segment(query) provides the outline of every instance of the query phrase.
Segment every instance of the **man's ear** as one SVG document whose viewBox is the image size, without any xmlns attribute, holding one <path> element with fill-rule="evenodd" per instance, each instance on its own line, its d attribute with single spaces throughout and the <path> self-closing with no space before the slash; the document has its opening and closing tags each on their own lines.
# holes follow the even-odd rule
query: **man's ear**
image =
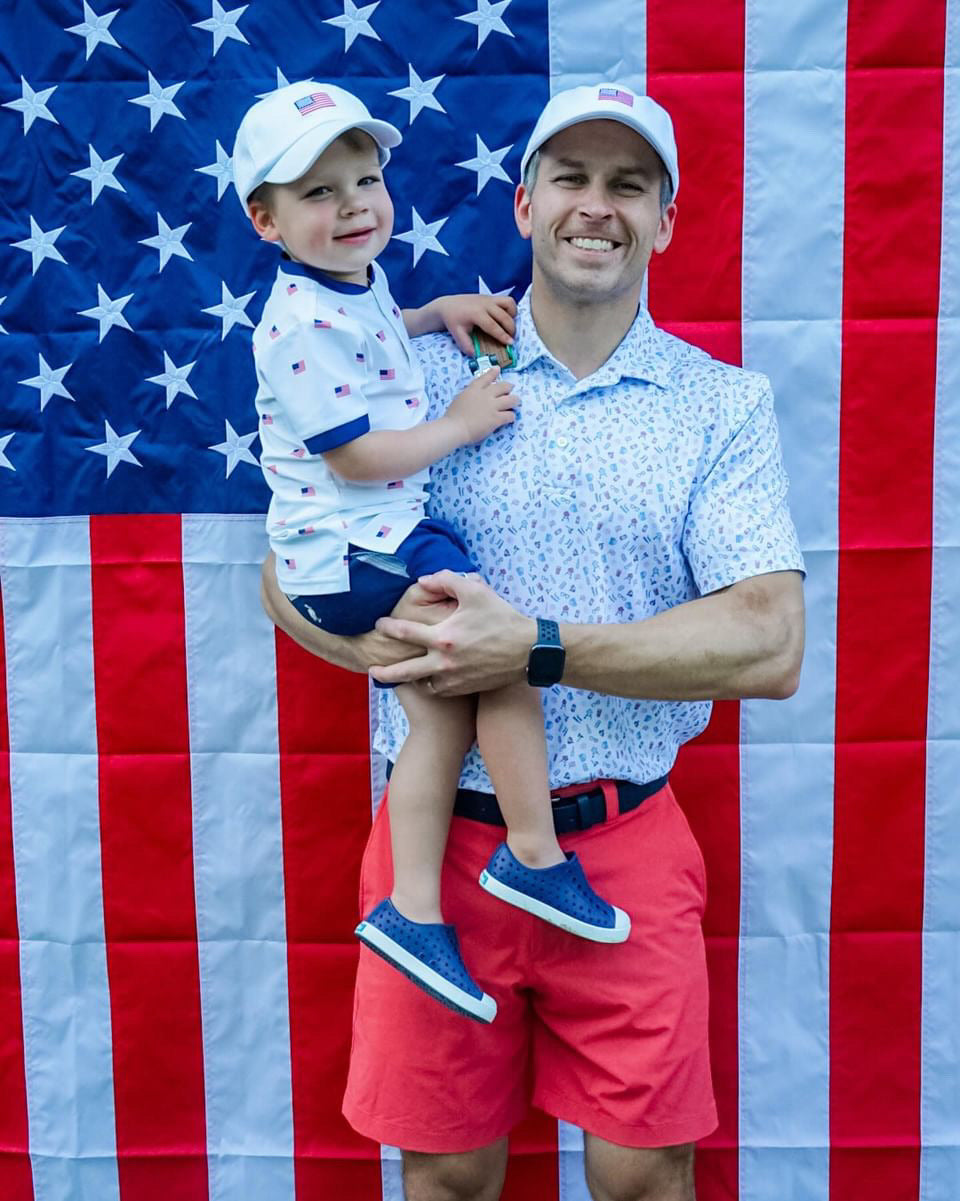
<svg viewBox="0 0 960 1201">
<path fill-rule="evenodd" d="M 255 231 L 261 239 L 271 242 L 279 241 L 280 235 L 277 229 L 272 212 L 262 201 L 250 200 L 247 206 L 248 214 Z"/>
<path fill-rule="evenodd" d="M 677 211 L 677 205 L 671 201 L 661 215 L 659 227 L 653 245 L 653 253 L 662 254 L 668 247 L 672 239 Z"/>
<path fill-rule="evenodd" d="M 532 228 L 530 210 L 531 196 L 521 182 L 516 189 L 514 207 L 515 222 L 521 237 L 528 240 L 532 233 Z"/>
</svg>

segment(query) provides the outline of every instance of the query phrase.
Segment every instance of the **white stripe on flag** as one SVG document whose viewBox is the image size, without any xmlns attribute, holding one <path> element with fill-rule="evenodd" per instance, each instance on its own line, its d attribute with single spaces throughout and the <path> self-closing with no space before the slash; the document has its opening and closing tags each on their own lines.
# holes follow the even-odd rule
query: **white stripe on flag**
<svg viewBox="0 0 960 1201">
<path fill-rule="evenodd" d="M 94 689 L 89 528 L 85 518 L 4 521 L 2 563 L 10 737 L 10 767 L 30 1149 L 36 1201 L 118 1201 L 110 1003 L 107 978 L 101 878 L 97 742 Z"/>
<path fill-rule="evenodd" d="M 548 0 L 550 94 L 600 80 L 623 82 L 640 94 L 646 93 L 647 0 L 639 0 L 624 6 L 589 6 L 578 0 Z M 561 1120 L 558 1124 L 558 1201 L 590 1201 L 584 1172 L 583 1131 Z M 648 281 L 644 278 L 642 304 L 646 305 Z"/>
<path fill-rule="evenodd" d="M 948 0 L 946 26 L 941 294 L 938 342 L 934 471 L 933 564 L 927 766 L 921 1072 L 921 1201 L 954 1201 L 960 1194 L 960 1023 L 957 1016 L 960 993 L 960 805 L 956 783 L 960 776 L 960 499 L 960 0 Z"/>
<path fill-rule="evenodd" d="M 741 798 L 740 1103 L 740 1201 L 761 1201 L 788 1194 L 793 1201 L 826 1201 L 829 1195 L 829 945 L 834 785 L 834 709 L 837 583 L 837 497 L 841 347 L 846 7 L 823 0 L 800 0 L 790 5 L 748 0 L 746 25 L 743 316 L 744 366 L 766 372 L 772 378 L 788 473 L 795 482 L 790 501 L 806 556 L 807 649 L 801 689 L 789 702 L 745 702 L 742 706 Z"/>
<path fill-rule="evenodd" d="M 184 516 L 182 530 L 197 925 L 198 934 L 210 1196 L 213 1201 L 243 1201 L 250 1197 L 269 1197 L 271 1201 L 294 1201 L 292 1100 L 275 667 L 274 632 L 258 601 L 259 570 L 265 547 L 262 517 Z"/>
<path fill-rule="evenodd" d="M 550 94 L 572 87 L 594 83 L 598 80 L 623 82 L 640 94 L 646 91 L 646 59 L 647 23 L 646 0 L 637 0 L 625 5 L 586 5 L 580 0 L 548 0 Z"/>
</svg>

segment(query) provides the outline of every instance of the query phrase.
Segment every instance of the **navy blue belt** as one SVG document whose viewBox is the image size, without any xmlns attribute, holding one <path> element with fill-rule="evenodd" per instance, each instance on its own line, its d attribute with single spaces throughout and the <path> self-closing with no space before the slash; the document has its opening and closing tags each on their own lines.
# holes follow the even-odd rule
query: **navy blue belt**
<svg viewBox="0 0 960 1201">
<path fill-rule="evenodd" d="M 602 788 L 596 787 L 580 793 L 552 800 L 553 821 L 557 834 L 564 834 L 585 830 L 608 819 L 607 806 Z M 454 815 L 497 826 L 507 825 L 494 794 L 459 788 L 453 810 Z M 638 807 L 644 800 L 658 792 L 667 784 L 668 776 L 664 776 L 643 785 L 627 781 L 614 781 L 618 804 L 618 815 L 626 813 Z"/>
</svg>

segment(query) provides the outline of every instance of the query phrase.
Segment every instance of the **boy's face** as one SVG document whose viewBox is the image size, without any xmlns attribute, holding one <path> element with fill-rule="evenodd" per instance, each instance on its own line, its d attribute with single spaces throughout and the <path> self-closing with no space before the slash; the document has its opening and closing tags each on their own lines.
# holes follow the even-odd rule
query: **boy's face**
<svg viewBox="0 0 960 1201">
<path fill-rule="evenodd" d="M 367 284 L 368 266 L 389 242 L 393 226 L 393 206 L 384 183 L 374 141 L 358 131 L 350 131 L 333 142 L 306 173 L 293 183 L 271 185 L 268 205 L 254 201 L 249 204 L 250 217 L 258 234 L 267 241 L 282 241 L 291 257 L 345 282 Z"/>
</svg>

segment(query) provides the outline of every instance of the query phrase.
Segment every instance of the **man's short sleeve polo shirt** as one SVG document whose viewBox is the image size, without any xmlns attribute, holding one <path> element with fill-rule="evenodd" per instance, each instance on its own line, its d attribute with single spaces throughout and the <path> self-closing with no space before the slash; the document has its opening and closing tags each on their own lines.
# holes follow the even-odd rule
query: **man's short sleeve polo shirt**
<svg viewBox="0 0 960 1201">
<path fill-rule="evenodd" d="M 382 271 L 374 265 L 370 287 L 343 283 L 288 260 L 281 267 L 253 337 L 262 468 L 273 493 L 267 523 L 281 589 L 291 594 L 340 592 L 350 587 L 346 556 L 348 543 L 391 554 L 423 516 L 428 472 L 385 483 L 354 483 L 335 476 L 322 455 L 372 430 L 403 430 L 418 424 L 427 415 L 422 373 Z"/>
<path fill-rule="evenodd" d="M 477 446 L 463 447 L 432 467 L 432 513 L 456 523 L 483 575 L 499 594 L 526 615 L 583 623 L 621 623 L 642 619 L 754 575 L 804 567 L 786 502 L 787 480 L 782 464 L 770 386 L 763 376 L 715 361 L 702 351 L 657 329 L 644 309 L 606 364 L 579 382 L 548 352 L 533 324 L 528 293 L 519 306 L 516 341 L 517 367 L 509 375 L 521 400 L 517 420 Z M 543 695 L 552 784 L 556 787 L 600 777 L 648 781 L 669 771 L 680 745 L 705 728 L 710 702 L 639 701 L 557 686 Z M 469 380 L 465 359 L 447 336 L 430 335 L 414 343 L 424 367 L 432 415 L 439 415 Z M 405 718 L 394 697 L 381 696 L 380 748 L 394 757 L 406 732 Z M 464 763 L 464 787 L 492 790 L 480 757 L 474 750 Z"/>
</svg>

